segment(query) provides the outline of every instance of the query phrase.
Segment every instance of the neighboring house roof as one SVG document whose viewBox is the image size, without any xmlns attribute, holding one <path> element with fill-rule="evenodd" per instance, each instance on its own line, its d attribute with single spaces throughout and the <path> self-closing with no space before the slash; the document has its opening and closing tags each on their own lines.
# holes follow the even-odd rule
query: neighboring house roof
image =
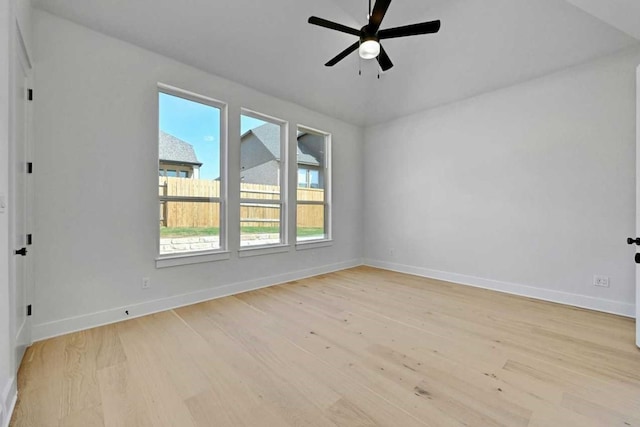
<svg viewBox="0 0 640 427">
<path fill-rule="evenodd" d="M 271 124 L 267 123 L 267 124 L 260 126 L 249 131 L 242 135 L 242 141 L 251 133 L 256 136 L 265 147 L 273 156 L 276 160 L 280 160 L 280 146 L 279 128 Z M 321 164 L 313 154 L 302 152 L 298 146 L 297 151 L 297 163 L 319 166 Z M 299 134 L 298 137 L 303 136 L 306 134 Z"/>
<path fill-rule="evenodd" d="M 159 138 L 159 157 L 160 161 L 188 164 L 202 166 L 202 163 L 198 161 L 195 151 L 192 145 L 188 143 L 162 131 L 160 131 Z"/>
<path fill-rule="evenodd" d="M 297 150 L 298 163 L 316 166 L 320 166 L 324 161 L 325 140 L 324 136 L 306 133 L 298 133 L 297 141 L 298 139 Z M 312 161 L 308 160 L 311 157 Z"/>
<path fill-rule="evenodd" d="M 312 154 L 301 152 L 299 145 L 297 148 L 297 162 L 300 164 L 306 164 L 315 166 L 319 166 L 320 164 L 316 157 L 315 158 Z"/>
</svg>

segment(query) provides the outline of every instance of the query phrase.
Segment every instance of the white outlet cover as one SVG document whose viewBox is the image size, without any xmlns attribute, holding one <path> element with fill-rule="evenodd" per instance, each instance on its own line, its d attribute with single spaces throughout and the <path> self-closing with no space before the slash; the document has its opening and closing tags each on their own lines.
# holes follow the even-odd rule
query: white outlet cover
<svg viewBox="0 0 640 427">
<path fill-rule="evenodd" d="M 603 287 L 610 287 L 609 276 L 595 275 L 594 274 L 593 281 L 594 286 Z"/>
</svg>

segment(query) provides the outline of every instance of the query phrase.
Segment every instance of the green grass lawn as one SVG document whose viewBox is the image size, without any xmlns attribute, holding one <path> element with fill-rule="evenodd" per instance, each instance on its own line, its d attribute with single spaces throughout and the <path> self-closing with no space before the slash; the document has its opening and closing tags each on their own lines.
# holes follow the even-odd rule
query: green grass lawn
<svg viewBox="0 0 640 427">
<path fill-rule="evenodd" d="M 219 227 L 190 228 L 190 227 L 175 227 L 170 228 L 166 227 L 160 227 L 160 231 L 161 237 L 181 237 L 204 236 L 219 236 Z M 279 227 L 242 227 L 242 232 L 246 234 L 275 234 L 279 233 Z M 297 230 L 297 236 L 312 236 L 324 234 L 324 228 L 300 227 Z"/>
<path fill-rule="evenodd" d="M 174 228 L 164 227 L 160 227 L 160 233 L 161 237 L 181 237 L 204 236 L 219 236 L 219 227 L 197 228 L 186 228 L 179 227 Z"/>
</svg>

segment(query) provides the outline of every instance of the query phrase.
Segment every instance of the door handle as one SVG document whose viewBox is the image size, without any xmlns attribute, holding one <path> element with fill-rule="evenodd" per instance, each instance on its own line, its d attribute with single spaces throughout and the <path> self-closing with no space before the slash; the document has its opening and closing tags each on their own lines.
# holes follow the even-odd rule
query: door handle
<svg viewBox="0 0 640 427">
<path fill-rule="evenodd" d="M 15 250 L 15 255 L 17 255 L 26 256 L 27 252 L 26 246 L 18 250 Z"/>
<path fill-rule="evenodd" d="M 631 245 L 635 243 L 636 245 L 640 245 L 640 238 L 633 238 L 629 237 L 628 239 L 627 237 L 627 244 Z"/>
<path fill-rule="evenodd" d="M 640 253 L 636 253 L 635 258 L 635 262 L 638 264 L 640 264 Z"/>
</svg>

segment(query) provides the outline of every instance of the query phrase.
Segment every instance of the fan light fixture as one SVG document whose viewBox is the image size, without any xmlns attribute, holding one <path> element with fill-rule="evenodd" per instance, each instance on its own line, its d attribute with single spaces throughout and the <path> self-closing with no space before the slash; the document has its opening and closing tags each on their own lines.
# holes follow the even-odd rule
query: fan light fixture
<svg viewBox="0 0 640 427">
<path fill-rule="evenodd" d="M 370 39 L 362 42 L 359 47 L 359 56 L 363 59 L 367 60 L 376 58 L 380 53 L 380 45 L 378 41 L 374 39 Z"/>
<path fill-rule="evenodd" d="M 357 50 L 361 58 L 366 60 L 377 59 L 380 69 L 384 72 L 392 68 L 393 64 L 379 40 L 437 33 L 440 29 L 440 20 L 407 25 L 392 28 L 380 29 L 382 21 L 392 0 L 376 0 L 373 9 L 371 9 L 372 0 L 369 0 L 368 17 L 368 23 L 360 29 L 353 28 L 312 15 L 307 21 L 311 24 L 359 37 L 358 40 L 345 49 L 324 65 L 331 68 Z"/>
</svg>

